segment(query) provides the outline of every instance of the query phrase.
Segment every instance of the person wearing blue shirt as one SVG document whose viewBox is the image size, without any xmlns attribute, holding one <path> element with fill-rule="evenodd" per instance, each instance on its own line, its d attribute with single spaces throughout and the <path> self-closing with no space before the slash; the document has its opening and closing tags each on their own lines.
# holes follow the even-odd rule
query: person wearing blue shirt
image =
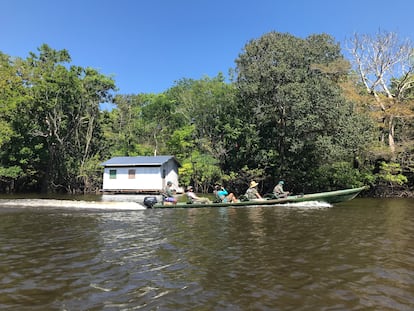
<svg viewBox="0 0 414 311">
<path fill-rule="evenodd" d="M 233 203 L 238 202 L 237 198 L 236 197 L 233 193 L 228 193 L 228 191 L 222 186 L 218 184 L 215 187 L 215 193 L 217 198 L 222 202 L 226 203 L 228 202 Z"/>
</svg>

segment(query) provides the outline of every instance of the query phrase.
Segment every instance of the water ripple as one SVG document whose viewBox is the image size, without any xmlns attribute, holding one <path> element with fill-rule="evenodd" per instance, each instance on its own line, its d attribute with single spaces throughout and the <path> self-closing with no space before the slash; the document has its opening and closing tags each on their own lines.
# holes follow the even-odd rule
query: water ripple
<svg viewBox="0 0 414 311">
<path fill-rule="evenodd" d="M 306 209 L 278 207 L 246 208 L 150 210 L 106 213 L 92 212 L 65 212 L 23 209 L 3 214 L 0 224 L 0 309 L 5 310 L 401 310 L 414 310 L 414 205 L 412 201 L 354 200 L 351 205 Z"/>
</svg>

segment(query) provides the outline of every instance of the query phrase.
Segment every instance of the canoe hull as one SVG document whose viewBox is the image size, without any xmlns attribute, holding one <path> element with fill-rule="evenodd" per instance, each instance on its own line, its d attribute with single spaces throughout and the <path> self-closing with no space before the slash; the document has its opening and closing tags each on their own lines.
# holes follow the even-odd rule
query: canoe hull
<svg viewBox="0 0 414 311">
<path fill-rule="evenodd" d="M 331 204 L 338 203 L 351 200 L 355 198 L 363 190 L 367 188 L 362 187 L 358 188 L 349 189 L 334 191 L 319 193 L 311 194 L 307 194 L 300 196 L 287 197 L 287 201 L 290 203 L 294 202 L 317 201 L 325 202 Z"/>
<path fill-rule="evenodd" d="M 351 200 L 357 196 L 358 196 L 360 192 L 367 188 L 365 187 L 359 187 L 361 188 L 356 188 L 341 190 L 318 193 L 310 194 L 299 195 L 289 196 L 286 198 L 275 199 L 271 199 L 256 201 L 243 201 L 235 203 L 218 203 L 204 204 L 192 203 L 194 204 L 179 203 L 175 205 L 166 205 L 159 203 L 154 204 L 151 208 L 197 208 L 208 207 L 247 206 L 255 206 L 276 205 L 292 203 L 297 203 L 309 201 L 317 201 L 332 204 L 338 203 Z"/>
</svg>

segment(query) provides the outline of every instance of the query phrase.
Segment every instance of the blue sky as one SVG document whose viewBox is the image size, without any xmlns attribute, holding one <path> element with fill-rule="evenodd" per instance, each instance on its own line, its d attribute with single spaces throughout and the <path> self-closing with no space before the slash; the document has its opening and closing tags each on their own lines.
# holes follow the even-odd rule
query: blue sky
<svg viewBox="0 0 414 311">
<path fill-rule="evenodd" d="M 234 61 L 249 41 L 271 31 L 289 33 L 302 39 L 311 34 L 328 33 L 344 46 L 344 42 L 354 34 L 374 34 L 379 30 L 396 32 L 400 38 L 408 38 L 414 41 L 414 1 L 410 0 L 358 0 L 335 1 L 331 0 L 254 0 L 56 0 L 0 0 L 0 51 L 11 56 L 27 57 L 30 51 L 37 53 L 37 49 L 43 42 L 55 49 L 67 49 L 72 58 L 71 64 L 95 68 L 103 74 L 113 76 L 121 94 L 160 93 L 173 86 L 175 82 L 183 78 L 199 79 L 205 76 L 214 77 L 221 71 L 226 77 L 229 69 L 235 67 Z"/>
</svg>

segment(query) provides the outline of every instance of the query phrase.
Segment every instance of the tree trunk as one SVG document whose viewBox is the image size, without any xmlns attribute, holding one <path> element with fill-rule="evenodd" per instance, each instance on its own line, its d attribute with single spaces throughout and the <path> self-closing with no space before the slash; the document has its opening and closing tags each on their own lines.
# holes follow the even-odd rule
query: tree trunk
<svg viewBox="0 0 414 311">
<path fill-rule="evenodd" d="M 390 116 L 388 123 L 388 143 L 391 151 L 394 156 L 395 153 L 395 148 L 394 133 L 395 127 L 394 120 L 393 116 Z"/>
</svg>

